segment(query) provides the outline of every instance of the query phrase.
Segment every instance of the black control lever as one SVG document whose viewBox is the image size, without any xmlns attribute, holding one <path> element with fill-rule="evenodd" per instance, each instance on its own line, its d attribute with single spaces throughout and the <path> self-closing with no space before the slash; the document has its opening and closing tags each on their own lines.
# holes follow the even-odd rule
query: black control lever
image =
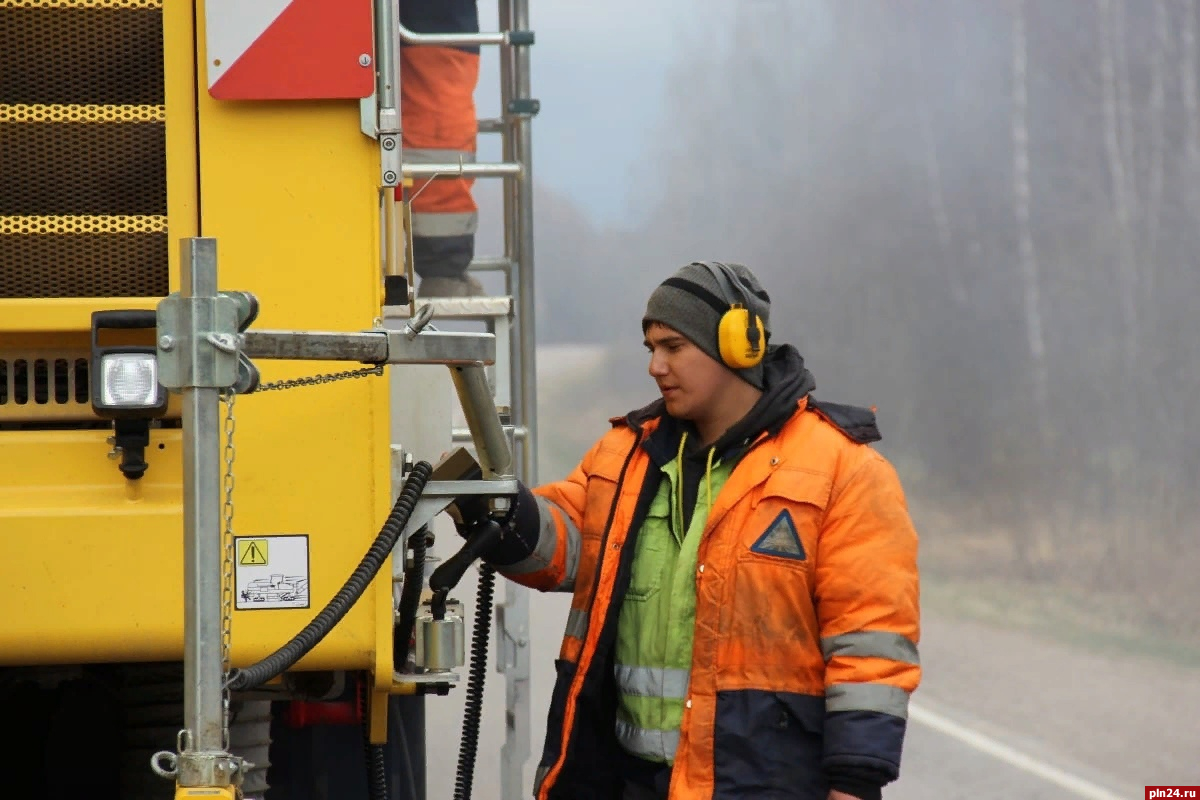
<svg viewBox="0 0 1200 800">
<path fill-rule="evenodd" d="M 430 604 L 433 617 L 436 621 L 444 619 L 448 594 L 459 582 L 470 566 L 500 540 L 503 532 L 499 523 L 492 519 L 487 518 L 479 524 L 460 550 L 437 567 L 430 576 L 429 584 L 432 594 Z"/>
</svg>

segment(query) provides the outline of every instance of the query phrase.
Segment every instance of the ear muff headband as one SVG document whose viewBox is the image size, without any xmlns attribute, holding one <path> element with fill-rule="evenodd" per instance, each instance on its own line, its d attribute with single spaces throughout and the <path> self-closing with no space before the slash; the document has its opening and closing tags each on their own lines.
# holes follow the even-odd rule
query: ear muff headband
<svg viewBox="0 0 1200 800">
<path fill-rule="evenodd" d="M 712 274 L 730 307 L 723 312 L 718 325 L 718 348 L 724 363 L 732 369 L 746 369 L 759 365 L 765 354 L 765 329 L 760 318 L 751 310 L 747 292 L 741 279 L 728 265 L 720 262 L 699 262 Z"/>
</svg>

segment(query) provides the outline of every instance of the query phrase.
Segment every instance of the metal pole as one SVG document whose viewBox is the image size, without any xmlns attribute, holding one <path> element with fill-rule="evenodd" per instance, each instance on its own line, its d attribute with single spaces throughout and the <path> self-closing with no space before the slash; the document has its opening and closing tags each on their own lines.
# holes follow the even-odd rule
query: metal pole
<svg viewBox="0 0 1200 800">
<path fill-rule="evenodd" d="M 398 132 L 398 104 L 399 100 L 398 81 L 399 39 L 396 3 L 388 0 L 374 0 L 374 15 L 378 25 L 376 32 L 377 97 L 380 110 L 388 114 L 387 124 L 395 121 Z M 392 126 L 379 126 L 393 133 Z"/>
<path fill-rule="evenodd" d="M 520 331 L 525 325 L 526 309 L 520 305 L 518 294 L 518 268 L 520 256 L 517 232 L 518 224 L 518 185 L 522 179 L 506 179 L 503 183 L 503 259 L 508 265 L 505 274 L 505 292 L 516 302 L 512 335 L 509 340 L 509 354 L 510 370 L 515 378 L 510 385 L 510 399 L 513 425 L 522 425 L 521 411 L 523 407 L 521 373 L 523 365 L 519 340 Z M 502 160 L 507 163 L 515 163 L 514 131 L 511 104 L 514 94 L 513 72 L 514 68 L 513 47 L 502 47 L 499 52 L 502 126 L 501 134 Z M 498 23 L 501 30 L 512 29 L 512 0 L 498 0 Z M 518 475 L 527 479 L 522 455 Z"/>
<path fill-rule="evenodd" d="M 507 292 L 516 300 L 515 336 L 510 337 L 510 359 L 517 376 L 511 388 L 513 427 L 526 435 L 512 444 L 521 451 L 517 475 L 528 485 L 537 482 L 536 442 L 533 425 L 536 415 L 535 328 L 534 324 L 532 206 L 533 187 L 530 156 L 530 122 L 536 107 L 530 96 L 529 46 L 502 48 L 500 56 L 503 127 L 503 161 L 522 165 L 521 176 L 504 181 L 505 246 L 504 257 L 513 265 L 506 272 Z M 526 796 L 523 786 L 524 766 L 531 753 L 529 589 L 509 581 L 505 588 L 505 602 L 498 608 L 499 650 L 497 657 L 505 676 L 506 734 L 501 753 L 501 800 L 517 800 Z M 498 0 L 500 27 L 506 30 L 526 30 L 529 22 L 527 0 Z"/>
<path fill-rule="evenodd" d="M 486 478 L 511 476 L 513 462 L 508 439 L 498 417 L 483 366 L 453 367 L 451 375 L 476 448 L 478 460 Z"/>
<path fill-rule="evenodd" d="M 536 342 L 534 316 L 535 300 L 534 283 L 533 176 L 531 162 L 531 122 L 535 107 L 531 96 L 530 47 L 514 47 L 513 52 L 513 103 L 515 141 L 511 159 L 522 166 L 521 180 L 512 182 L 516 185 L 517 215 L 518 229 L 516 233 L 517 244 L 518 302 L 523 313 L 518 336 L 522 363 L 520 396 L 522 407 L 516 423 L 531 431 L 522 448 L 523 462 L 522 478 L 531 483 L 537 482 L 537 452 L 536 435 L 537 403 L 536 393 L 537 383 L 535 352 Z M 512 30 L 527 30 L 529 25 L 528 0 L 509 0 Z"/>
<path fill-rule="evenodd" d="M 212 754 L 223 753 L 223 670 L 221 646 L 222 554 L 220 503 L 220 449 L 219 388 L 193 385 L 198 381 L 190 380 L 182 387 L 185 640 L 184 645 L 184 725 L 191 733 L 191 750 Z M 184 239 L 182 245 L 180 296 L 186 305 L 192 300 L 217 298 L 216 243 L 212 238 Z M 193 359 L 205 333 L 213 328 L 213 320 L 203 313 L 206 303 L 191 304 L 187 335 Z"/>
</svg>

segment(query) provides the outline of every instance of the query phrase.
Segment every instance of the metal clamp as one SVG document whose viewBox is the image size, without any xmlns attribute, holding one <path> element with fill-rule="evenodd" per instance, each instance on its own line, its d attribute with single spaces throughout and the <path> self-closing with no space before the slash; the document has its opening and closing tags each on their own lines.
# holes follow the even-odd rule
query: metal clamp
<svg viewBox="0 0 1200 800">
<path fill-rule="evenodd" d="M 185 297 L 177 292 L 161 300 L 157 308 L 157 356 L 159 367 L 159 381 L 164 388 L 177 391 L 186 387 L 223 388 L 233 385 L 237 375 L 239 341 L 237 333 L 238 311 L 235 301 L 227 296 L 203 297 Z"/>
<path fill-rule="evenodd" d="M 226 754 L 209 752 L 186 752 L 179 755 L 177 759 L 177 781 L 180 786 L 207 787 L 241 786 L 245 772 L 255 766 L 237 757 Z"/>
<path fill-rule="evenodd" d="M 191 730 L 185 729 L 177 733 L 177 752 L 161 751 L 154 753 L 150 760 L 151 770 L 162 778 L 176 781 L 180 786 L 197 787 L 214 787 L 241 786 L 243 775 L 256 765 L 241 758 L 222 752 L 201 752 L 192 750 Z"/>
</svg>

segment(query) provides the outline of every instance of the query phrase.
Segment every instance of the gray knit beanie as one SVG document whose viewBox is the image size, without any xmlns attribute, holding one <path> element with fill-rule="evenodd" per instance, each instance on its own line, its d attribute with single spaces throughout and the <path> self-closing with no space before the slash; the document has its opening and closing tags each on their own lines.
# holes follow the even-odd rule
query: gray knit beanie
<svg viewBox="0 0 1200 800">
<path fill-rule="evenodd" d="M 702 262 L 694 262 L 679 269 L 655 289 L 650 296 L 642 322 L 643 333 L 652 322 L 660 322 L 681 333 L 716 361 L 721 362 L 718 340 L 718 328 L 720 319 L 731 303 L 744 301 L 734 290 L 733 297 Z M 746 295 L 747 307 L 759 317 L 768 336 L 770 332 L 769 320 L 770 298 L 753 273 L 742 264 L 726 264 L 739 278 Z M 763 368 L 761 363 L 753 368 L 733 371 L 745 380 L 760 389 L 764 388 Z"/>
</svg>

